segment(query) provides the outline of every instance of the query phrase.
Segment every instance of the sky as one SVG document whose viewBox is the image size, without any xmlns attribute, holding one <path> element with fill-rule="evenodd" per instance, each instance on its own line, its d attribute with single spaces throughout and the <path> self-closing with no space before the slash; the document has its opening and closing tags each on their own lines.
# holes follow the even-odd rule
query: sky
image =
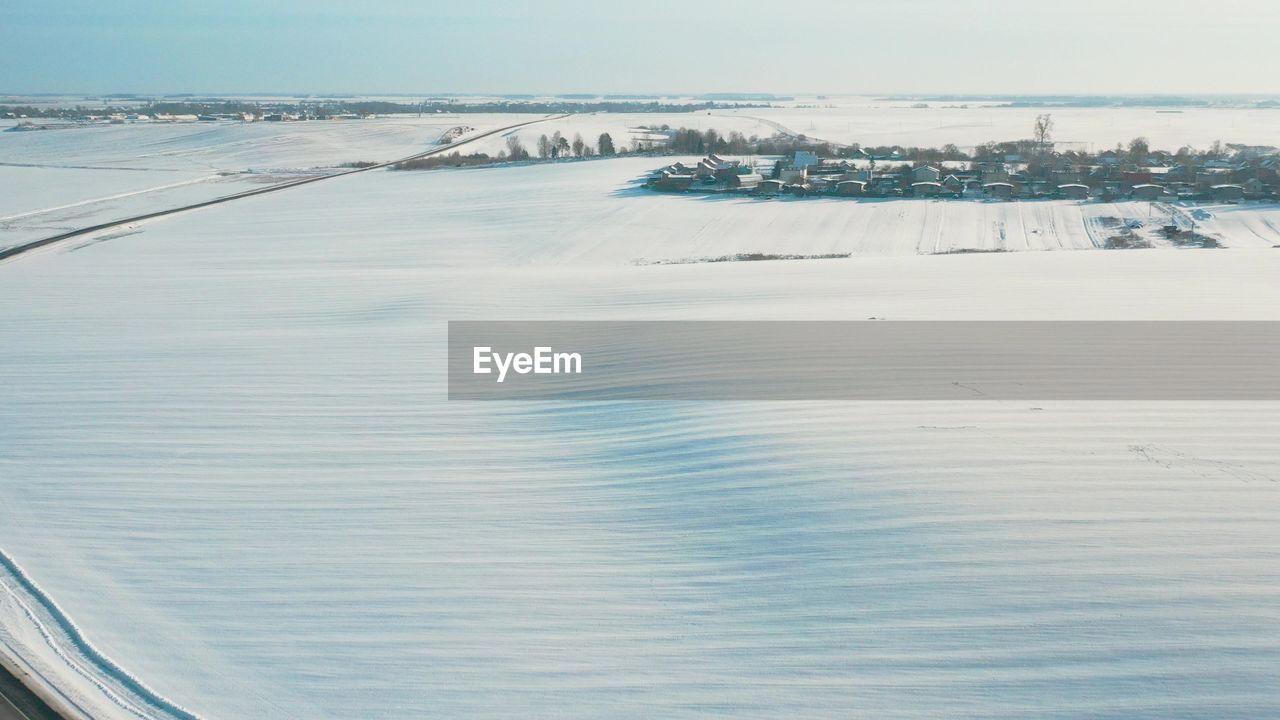
<svg viewBox="0 0 1280 720">
<path fill-rule="evenodd" d="M 1280 15 L 1273 0 L 1079 0 L 1068 2 L 1020 0 L 684 0 L 630 0 L 626 2 L 471 0 L 438 3 L 433 0 L 207 0 L 203 2 L 139 0 L 0 1 L 0 93 L 534 93 L 700 93 L 705 92 L 1027 94 L 1274 94 L 1280 91 L 1280 53 L 1274 52 Z"/>
</svg>

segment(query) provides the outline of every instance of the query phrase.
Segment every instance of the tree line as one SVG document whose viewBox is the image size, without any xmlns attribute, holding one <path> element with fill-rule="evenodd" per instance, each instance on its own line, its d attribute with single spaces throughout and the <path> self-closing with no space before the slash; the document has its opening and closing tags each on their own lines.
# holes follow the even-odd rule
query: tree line
<svg viewBox="0 0 1280 720">
<path fill-rule="evenodd" d="M 487 165 L 498 162 L 545 161 L 568 158 L 607 157 L 617 155 L 618 151 L 610 134 L 606 132 L 599 135 L 593 145 L 576 132 L 571 141 L 557 130 L 551 135 L 541 134 L 536 144 L 536 157 L 526 148 L 518 135 L 514 133 L 506 137 L 504 149 L 495 157 L 484 153 L 462 154 L 458 152 L 434 155 L 396 164 L 393 169 L 410 170 Z"/>
</svg>

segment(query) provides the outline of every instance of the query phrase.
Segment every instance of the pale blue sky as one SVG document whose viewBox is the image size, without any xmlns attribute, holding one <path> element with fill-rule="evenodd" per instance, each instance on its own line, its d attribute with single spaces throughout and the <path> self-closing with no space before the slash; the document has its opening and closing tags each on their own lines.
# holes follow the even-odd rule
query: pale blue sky
<svg viewBox="0 0 1280 720">
<path fill-rule="evenodd" d="M 0 92 L 153 92 L 243 93 L 252 92 L 482 92 L 505 93 L 616 92 L 934 93 L 1280 93 L 1280 55 L 1275 49 L 1280 17 L 1273 0 L 1076 0 L 1072 2 L 1035 2 L 1028 0 L 853 0 L 818 2 L 791 0 L 634 0 L 626 2 L 463 0 L 448 3 L 405 0 L 208 0 L 204 2 L 136 0 L 7 0 L 0 4 Z"/>
</svg>

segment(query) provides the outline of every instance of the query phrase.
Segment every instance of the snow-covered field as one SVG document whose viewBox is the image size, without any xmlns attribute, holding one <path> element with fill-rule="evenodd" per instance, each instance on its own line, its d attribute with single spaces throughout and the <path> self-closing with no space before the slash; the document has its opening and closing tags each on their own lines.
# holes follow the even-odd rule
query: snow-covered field
<svg viewBox="0 0 1280 720">
<path fill-rule="evenodd" d="M 915 107 L 912 101 L 868 98 L 841 98 L 814 102 L 818 107 L 785 107 L 716 111 L 712 114 L 731 120 L 750 118 L 777 123 L 796 133 L 839 143 L 857 143 L 868 147 L 893 145 L 935 147 L 950 143 L 967 148 L 984 142 L 1029 139 L 1037 114 L 1050 113 L 1054 119 L 1053 139 L 1067 147 L 1100 151 L 1146 136 L 1152 147 L 1174 151 L 1185 144 L 1204 149 L 1215 141 L 1280 146 L 1280 110 L 1244 108 L 1010 107 L 992 103 L 971 102 L 925 103 L 929 107 Z"/>
<path fill-rule="evenodd" d="M 146 123 L 81 125 L 52 121 L 50 130 L 0 133 L 0 231 L 0 248 L 100 222 L 199 201 L 331 169 L 344 163 L 393 160 L 431 149 L 445 130 L 462 124 L 483 131 L 541 117 L 512 114 L 473 114 L 341 121 L 287 122 Z"/>
<path fill-rule="evenodd" d="M 1139 204 L 714 199 L 646 193 L 630 184 L 655 161 L 634 159 L 486 169 L 360 174 L 142 224 L 127 235 L 67 242 L 0 264 L 0 429 L 0 547 L 61 610 L 42 608 L 32 590 L 0 567 L 0 651 L 13 651 L 95 717 L 163 716 L 162 698 L 203 718 L 624 717 L 1272 717 L 1279 714 L 1280 513 L 1280 406 L 1262 403 L 786 403 L 474 404 L 445 402 L 445 322 L 460 319 L 1280 319 L 1279 211 L 1252 205 L 1210 208 L 1200 231 L 1220 234 L 1229 249 L 920 255 L 956 249 L 1093 248 L 1100 217 L 1144 220 L 1161 209 Z M 650 265 L 638 261 L 709 257 L 742 252 L 853 253 L 851 259 Z"/>
</svg>

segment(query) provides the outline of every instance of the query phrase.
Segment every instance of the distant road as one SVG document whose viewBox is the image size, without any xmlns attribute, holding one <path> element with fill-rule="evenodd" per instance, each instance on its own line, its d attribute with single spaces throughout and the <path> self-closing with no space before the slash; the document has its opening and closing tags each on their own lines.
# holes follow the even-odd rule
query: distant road
<svg viewBox="0 0 1280 720">
<path fill-rule="evenodd" d="M 711 115 L 719 117 L 735 117 L 753 120 L 771 127 L 778 133 L 793 140 L 798 140 L 803 137 L 810 141 L 825 143 L 837 148 L 850 147 L 846 144 L 798 133 L 773 120 L 757 116 L 726 112 L 708 111 Z"/>
<path fill-rule="evenodd" d="M 94 233 L 132 223 L 224 203 L 243 198 L 270 193 L 334 178 L 385 168 L 396 164 L 450 151 L 458 147 L 480 139 L 534 124 L 568 117 L 568 113 L 549 116 L 479 133 L 452 143 L 406 157 L 366 167 L 347 170 L 324 175 L 295 180 L 224 196 L 196 203 L 110 221 L 23 243 L 0 251 L 1 261 L 65 240 Z M 1 715 L 0 720 L 9 720 Z"/>
</svg>

